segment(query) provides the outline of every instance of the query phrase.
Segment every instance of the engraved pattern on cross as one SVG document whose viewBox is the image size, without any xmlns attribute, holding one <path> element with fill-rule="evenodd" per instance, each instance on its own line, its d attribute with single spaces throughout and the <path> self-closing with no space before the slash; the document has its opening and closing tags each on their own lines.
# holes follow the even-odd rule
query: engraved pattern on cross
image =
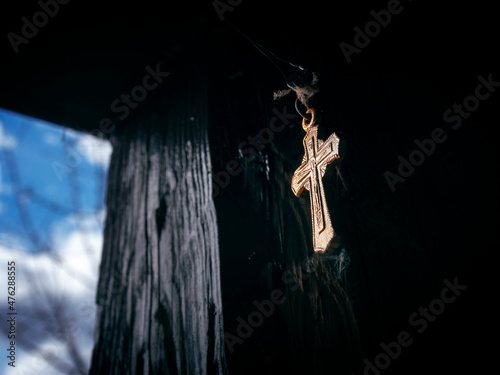
<svg viewBox="0 0 500 375">
<path fill-rule="evenodd" d="M 327 165 L 340 158 L 338 153 L 339 139 L 334 132 L 325 142 L 317 138 L 318 125 L 307 125 L 304 119 L 303 126 L 306 132 L 303 142 L 305 153 L 301 165 L 295 172 L 292 178 L 291 187 L 294 194 L 299 198 L 305 187 L 310 193 L 313 242 L 313 247 L 315 252 L 322 253 L 327 249 L 334 236 L 334 232 L 327 206 L 322 179 L 326 171 Z"/>
</svg>

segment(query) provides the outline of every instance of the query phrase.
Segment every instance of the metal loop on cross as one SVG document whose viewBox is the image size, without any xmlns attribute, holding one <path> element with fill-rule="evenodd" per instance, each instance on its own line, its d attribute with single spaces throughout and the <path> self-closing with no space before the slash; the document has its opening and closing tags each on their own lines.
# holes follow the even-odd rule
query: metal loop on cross
<svg viewBox="0 0 500 375">
<path fill-rule="evenodd" d="M 308 114 L 310 114 L 310 119 L 304 117 L 302 121 L 302 126 L 305 131 L 306 131 L 311 127 L 315 125 L 315 112 L 314 108 L 310 108 L 305 112 Z"/>
<path fill-rule="evenodd" d="M 306 114 L 308 113 L 307 112 L 305 113 L 302 111 L 300 107 L 302 104 L 298 98 L 296 98 L 295 103 L 295 108 L 296 110 L 302 118 L 309 120 L 310 120 L 311 116 Z M 305 105 L 304 107 L 305 107 L 308 109 Z"/>
</svg>

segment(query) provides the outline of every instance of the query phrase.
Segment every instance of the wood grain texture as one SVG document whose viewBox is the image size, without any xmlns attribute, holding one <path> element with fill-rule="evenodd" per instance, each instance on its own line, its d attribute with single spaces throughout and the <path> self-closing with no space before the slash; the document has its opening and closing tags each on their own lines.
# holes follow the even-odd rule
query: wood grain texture
<svg viewBox="0 0 500 375">
<path fill-rule="evenodd" d="M 207 93 L 203 81 L 193 79 L 179 91 L 173 79 L 170 88 L 156 97 L 150 108 L 135 116 L 136 123 L 118 136 L 115 142 L 108 179 L 107 210 L 104 245 L 97 296 L 98 310 L 95 345 L 90 374 L 221 374 L 226 372 L 223 336 L 217 224 L 212 195 L 209 148 L 207 137 Z"/>
</svg>

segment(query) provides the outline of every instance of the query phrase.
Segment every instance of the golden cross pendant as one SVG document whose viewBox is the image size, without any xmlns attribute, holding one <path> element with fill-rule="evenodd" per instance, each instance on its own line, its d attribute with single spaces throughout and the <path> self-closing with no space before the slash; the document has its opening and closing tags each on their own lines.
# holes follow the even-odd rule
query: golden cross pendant
<svg viewBox="0 0 500 375">
<path fill-rule="evenodd" d="M 340 159 L 339 152 L 339 139 L 334 132 L 325 142 L 317 138 L 318 124 L 315 123 L 314 110 L 308 109 L 307 113 L 312 113 L 312 118 L 308 124 L 304 118 L 302 124 L 303 128 L 306 132 L 303 142 L 305 153 L 301 165 L 294 173 L 291 183 L 291 188 L 294 194 L 299 197 L 305 187 L 310 193 L 313 242 L 314 252 L 321 253 L 325 252 L 334 236 L 334 231 L 331 222 L 327 206 L 322 180 L 328 164 L 336 160 Z"/>
</svg>

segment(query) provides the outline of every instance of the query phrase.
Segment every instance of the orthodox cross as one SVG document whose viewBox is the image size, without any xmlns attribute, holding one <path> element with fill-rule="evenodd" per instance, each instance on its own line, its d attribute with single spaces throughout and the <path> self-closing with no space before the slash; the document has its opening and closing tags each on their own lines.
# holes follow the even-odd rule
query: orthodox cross
<svg viewBox="0 0 500 375">
<path fill-rule="evenodd" d="M 326 171 L 327 165 L 340 158 L 339 153 L 339 139 L 334 132 L 325 142 L 317 138 L 318 124 L 315 123 L 314 110 L 308 109 L 307 113 L 312 113 L 312 117 L 308 124 L 304 117 L 302 124 L 303 128 L 306 132 L 303 142 L 305 153 L 301 164 L 294 173 L 291 183 L 291 188 L 294 194 L 299 198 L 305 187 L 310 193 L 313 243 L 314 251 L 318 253 L 324 253 L 334 236 L 334 232 L 327 206 L 322 179 Z"/>
</svg>

